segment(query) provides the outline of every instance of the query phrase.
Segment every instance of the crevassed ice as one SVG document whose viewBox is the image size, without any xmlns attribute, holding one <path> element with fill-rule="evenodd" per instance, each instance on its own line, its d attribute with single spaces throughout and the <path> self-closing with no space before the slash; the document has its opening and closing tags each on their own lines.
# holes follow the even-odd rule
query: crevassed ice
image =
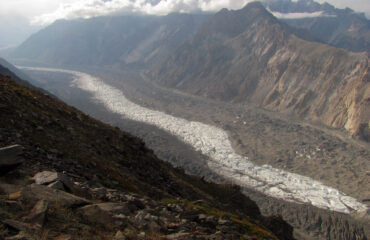
<svg viewBox="0 0 370 240">
<path fill-rule="evenodd" d="M 111 111 L 133 120 L 143 122 L 154 125 L 176 136 L 211 158 L 212 160 L 208 162 L 209 168 L 239 185 L 253 188 L 267 195 L 293 202 L 304 203 L 308 203 L 318 207 L 348 214 L 352 211 L 359 211 L 367 209 L 366 205 L 359 202 L 355 199 L 333 188 L 324 185 L 320 182 L 314 180 L 308 177 L 274 168 L 270 165 L 256 166 L 245 157 L 237 154 L 233 149 L 225 131 L 219 128 L 199 122 L 189 121 L 185 119 L 174 117 L 165 113 L 148 109 L 140 106 L 128 100 L 119 89 L 106 84 L 101 80 L 85 73 L 61 69 L 21 67 L 25 69 L 32 70 L 59 72 L 73 74 L 75 78 L 72 84 L 76 87 L 88 92 L 92 93 L 96 100 L 102 103 Z"/>
</svg>

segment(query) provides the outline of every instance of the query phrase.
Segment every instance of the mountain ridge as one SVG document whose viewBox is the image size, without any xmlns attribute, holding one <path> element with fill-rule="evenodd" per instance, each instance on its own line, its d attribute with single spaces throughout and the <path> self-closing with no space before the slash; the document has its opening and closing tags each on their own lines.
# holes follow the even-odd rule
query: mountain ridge
<svg viewBox="0 0 370 240">
<path fill-rule="evenodd" d="M 321 44 L 306 41 L 297 37 L 293 32 L 264 9 L 260 3 L 250 3 L 244 9 L 237 11 L 229 11 L 239 23 L 250 27 L 246 30 L 241 29 L 235 36 L 218 37 L 223 33 L 223 29 L 212 29 L 213 23 L 216 27 L 224 16 L 217 14 L 202 26 L 209 30 L 202 29 L 184 44 L 158 68 L 154 68 L 150 75 L 155 81 L 165 86 L 179 89 L 197 95 L 219 99 L 226 101 L 251 103 L 274 111 L 289 112 L 304 118 L 316 121 L 320 121 L 327 125 L 338 128 L 344 128 L 366 140 L 369 136 L 365 126 L 369 120 L 367 102 L 369 97 L 368 76 L 368 53 L 355 53 Z M 351 99 L 356 99 L 351 103 Z"/>
<path fill-rule="evenodd" d="M 11 58 L 25 58 L 40 62 L 49 63 L 60 66 L 65 65 L 69 66 L 98 65 L 104 66 L 111 65 L 136 64 L 150 65 L 161 60 L 165 56 L 185 40 L 190 35 L 194 32 L 198 25 L 204 21 L 208 16 L 203 15 L 175 14 L 171 14 L 166 16 L 112 16 L 100 17 L 89 19 L 81 19 L 69 21 L 61 20 L 45 28 L 32 36 L 23 43 L 14 51 L 10 55 Z"/>
<path fill-rule="evenodd" d="M 269 11 L 283 14 L 298 13 L 321 13 L 316 17 L 311 16 L 309 17 L 279 19 L 282 21 L 293 27 L 307 31 L 319 41 L 333 46 L 346 49 L 357 52 L 370 51 L 370 20 L 366 18 L 364 14 L 355 12 L 351 9 L 338 9 L 328 3 L 323 3 L 321 4 L 312 0 L 301 0 L 297 1 L 285 0 L 267 0 L 263 2 L 264 6 L 269 9 Z"/>
</svg>

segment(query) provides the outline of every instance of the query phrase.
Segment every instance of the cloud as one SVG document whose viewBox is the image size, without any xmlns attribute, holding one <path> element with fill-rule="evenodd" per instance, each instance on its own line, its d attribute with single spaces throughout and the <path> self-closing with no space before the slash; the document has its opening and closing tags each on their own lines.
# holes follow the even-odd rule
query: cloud
<svg viewBox="0 0 370 240">
<path fill-rule="evenodd" d="M 274 12 L 269 9 L 267 9 L 269 12 L 277 18 L 282 19 L 301 19 L 306 18 L 325 17 L 336 17 L 336 15 L 332 15 L 326 14 L 322 11 L 312 12 L 304 12 L 288 13 Z"/>
<path fill-rule="evenodd" d="M 201 11 L 217 11 L 222 8 L 237 9 L 242 8 L 246 3 L 252 0 L 162 0 L 158 1 L 140 0 L 79 0 L 73 2 L 61 4 L 58 9 L 53 12 L 37 16 L 32 19 L 31 23 L 35 25 L 46 25 L 51 23 L 58 19 L 67 19 L 67 20 L 79 18 L 89 18 L 99 16 L 122 13 L 139 13 L 157 15 L 165 15 L 171 12 L 178 12 L 185 13 Z"/>
<path fill-rule="evenodd" d="M 253 0 L 34 0 L 32 1 L 36 6 L 38 2 L 43 2 L 48 1 L 48 5 L 52 3 L 59 6 L 45 14 L 39 14 L 32 19 L 31 23 L 35 25 L 47 25 L 59 19 L 65 19 L 88 18 L 106 15 L 110 15 L 124 13 L 136 13 L 158 15 L 165 15 L 171 12 L 177 12 L 186 13 L 203 11 L 214 12 L 219 10 L 222 8 L 235 9 L 239 9 Z M 366 12 L 370 12 L 369 5 L 365 3 L 369 0 L 351 0 L 351 3 L 347 0 L 328 0 L 332 4 L 343 7 L 344 3 L 345 2 L 356 9 L 362 6 L 362 10 Z M 315 12 L 317 13 L 281 14 L 275 13 L 273 14 L 279 18 L 302 18 L 324 16 L 322 12 Z M 22 2 L 26 1 L 31 2 L 28 0 L 11 0 L 14 2 Z M 318 0 L 317 1 L 322 2 L 327 0 Z"/>
</svg>

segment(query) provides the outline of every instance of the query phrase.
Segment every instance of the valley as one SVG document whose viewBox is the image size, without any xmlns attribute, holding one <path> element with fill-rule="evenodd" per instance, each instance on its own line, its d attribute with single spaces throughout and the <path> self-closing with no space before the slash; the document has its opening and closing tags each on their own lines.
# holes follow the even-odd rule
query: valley
<svg viewBox="0 0 370 240">
<path fill-rule="evenodd" d="M 258 169 L 264 169 L 263 164 L 268 164 L 284 170 L 309 176 L 360 200 L 365 199 L 368 193 L 365 184 L 369 177 L 364 168 L 359 167 L 363 172 L 359 174 L 350 167 L 365 165 L 369 155 L 366 144 L 349 139 L 336 130 L 327 129 L 323 132 L 322 127 L 301 122 L 283 115 L 237 104 L 230 104 L 181 93 L 156 86 L 145 80 L 135 71 L 116 72 L 110 69 L 85 69 L 85 71 L 104 80 L 104 82 L 120 90 L 133 102 L 145 107 L 163 112 L 183 119 L 185 126 L 190 121 L 198 121 L 221 128 L 226 130 L 233 147 L 244 159 L 251 159 Z M 76 85 L 58 82 L 61 78 L 60 74 L 66 77 L 63 73 L 51 74 L 57 78 L 50 81 L 50 73 L 30 71 L 28 73 L 36 79 L 41 79 L 37 85 L 46 89 L 71 104 L 100 119 L 108 122 L 143 138 L 150 148 L 154 149 L 159 156 L 178 166 L 185 168 L 189 173 L 204 176 L 209 180 L 218 182 L 229 181 L 240 184 L 242 176 L 231 178 L 220 173 L 220 165 L 215 172 L 215 165 L 210 164 L 211 157 L 204 155 L 210 149 L 197 152 L 162 131 L 150 126 L 131 122 L 116 113 L 113 118 L 111 112 L 103 109 L 110 105 L 100 103 L 95 100 L 108 95 L 93 94 L 67 87 Z M 282 207 L 279 209 L 296 209 L 284 214 L 291 217 L 297 211 L 305 217 L 303 208 L 309 208 L 311 212 L 322 211 L 306 205 L 286 203 L 280 200 L 271 200 L 270 205 L 262 207 L 262 211 L 269 214 L 277 212 L 277 206 L 287 204 L 291 207 Z M 149 116 L 141 114 L 139 105 L 133 104 L 130 118 L 141 121 Z M 351 219 L 339 214 L 326 212 L 319 215 L 351 222 L 349 226 L 354 227 Z M 257 202 L 266 203 L 266 198 L 250 189 L 246 189 L 249 195 L 254 195 Z M 348 154 L 348 160 L 351 164 L 342 161 L 335 165 L 338 156 L 347 156 L 343 153 Z M 156 111 L 152 111 L 149 117 L 152 121 L 158 116 Z M 293 226 L 304 231 L 301 225 L 293 222 Z M 176 127 L 166 127 L 176 134 Z M 324 166 L 328 162 L 328 167 L 317 167 L 319 163 Z M 347 181 L 355 176 L 357 181 Z M 42 83 L 42 79 L 48 79 L 48 83 Z M 92 87 L 98 86 L 90 84 L 90 92 Z M 312 188 L 317 195 L 317 188 Z M 321 176 L 329 175 L 327 179 Z M 73 77 L 68 79 L 73 82 Z M 276 206 L 272 211 L 271 206 Z M 297 218 L 295 222 L 301 221 Z"/>
<path fill-rule="evenodd" d="M 167 193 L 178 199 L 199 200 L 213 198 L 227 209 L 242 215 L 252 213 L 280 239 L 318 240 L 365 240 L 370 238 L 370 54 L 370 21 L 364 13 L 312 0 L 264 0 L 260 2 L 248 1 L 237 8 L 229 6 L 206 11 L 201 7 L 188 11 L 182 8 L 158 15 L 147 12 L 127 12 L 107 13 L 82 17 L 62 17 L 31 36 L 0 60 L 4 88 L 2 97 L 8 120 L 2 121 L 3 125 L 15 133 L 13 137 L 6 137 L 7 144 L 26 144 L 30 153 L 38 149 L 37 142 L 41 141 L 49 153 L 49 135 L 58 142 L 59 149 L 72 148 L 68 153 L 87 150 L 106 165 L 86 169 L 108 172 L 107 178 L 103 175 L 100 180 L 120 188 L 128 187 L 161 200 Z M 108 127 L 117 133 L 122 131 L 142 139 L 134 142 L 134 147 L 125 146 L 118 148 L 108 133 L 97 134 L 96 129 Z M 56 161 L 40 161 L 49 170 L 63 172 L 72 160 L 63 158 Z M 112 182 L 108 179 L 112 168 L 115 176 L 134 175 L 135 180 L 128 185 L 124 177 Z M 187 228 L 198 239 L 241 239 L 238 237 L 198 238 L 199 233 Z M 165 0 L 147 2 L 146 7 L 162 7 Z M 52 95 L 78 109 L 65 111 L 64 107 Z M 215 183 L 232 192 L 205 188 Z M 29 164 L 35 173 L 39 171 L 38 158 Z M 41 120 L 50 118 L 43 109 L 46 105 L 56 123 Z M 84 165 L 72 169 L 77 176 L 84 171 Z M 185 180 L 176 173 L 194 175 Z M 100 7 L 109 6 L 112 1 L 102 1 Z M 85 126 L 90 116 L 98 120 Z M 120 149 L 130 149 L 129 159 Z M 91 161 L 90 157 L 83 156 L 81 161 Z M 215 235 L 224 231 L 215 227 Z M 196 186 L 201 185 L 211 196 Z M 149 148 L 143 156 L 139 151 Z M 158 195 L 151 190 L 160 188 Z M 9 63 L 6 59 L 17 65 L 21 70 Z M 172 239 L 182 239 L 180 231 L 178 236 Z M 22 133 L 31 137 L 24 140 Z M 174 178 L 175 186 L 168 180 Z M 23 85 L 35 90 L 30 92 Z M 82 129 L 79 134 L 73 128 Z M 59 118 L 65 122 L 59 125 Z"/>
</svg>

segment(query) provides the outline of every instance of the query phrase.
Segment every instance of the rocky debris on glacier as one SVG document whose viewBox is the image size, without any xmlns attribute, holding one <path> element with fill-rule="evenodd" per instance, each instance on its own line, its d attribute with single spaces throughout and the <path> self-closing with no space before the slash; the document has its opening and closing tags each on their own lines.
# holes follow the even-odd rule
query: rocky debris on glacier
<svg viewBox="0 0 370 240">
<path fill-rule="evenodd" d="M 368 206 L 345 194 L 331 187 L 325 185 L 308 177 L 274 168 L 270 165 L 256 166 L 247 158 L 235 153 L 228 138 L 227 133 L 219 128 L 198 122 L 194 122 L 172 116 L 161 112 L 148 109 L 131 102 L 125 97 L 121 91 L 104 83 L 99 79 L 84 73 L 74 71 L 58 69 L 38 68 L 26 68 L 32 70 L 62 72 L 74 75 L 76 77 L 74 83 L 77 87 L 90 93 L 94 94 L 95 98 L 105 105 L 110 111 L 120 114 L 125 118 L 154 125 L 178 137 L 183 141 L 191 145 L 198 151 L 212 159 L 208 165 L 214 172 L 241 186 L 252 188 L 270 196 L 293 202 L 310 204 L 317 207 L 334 211 L 348 214 L 366 210 Z"/>
</svg>

